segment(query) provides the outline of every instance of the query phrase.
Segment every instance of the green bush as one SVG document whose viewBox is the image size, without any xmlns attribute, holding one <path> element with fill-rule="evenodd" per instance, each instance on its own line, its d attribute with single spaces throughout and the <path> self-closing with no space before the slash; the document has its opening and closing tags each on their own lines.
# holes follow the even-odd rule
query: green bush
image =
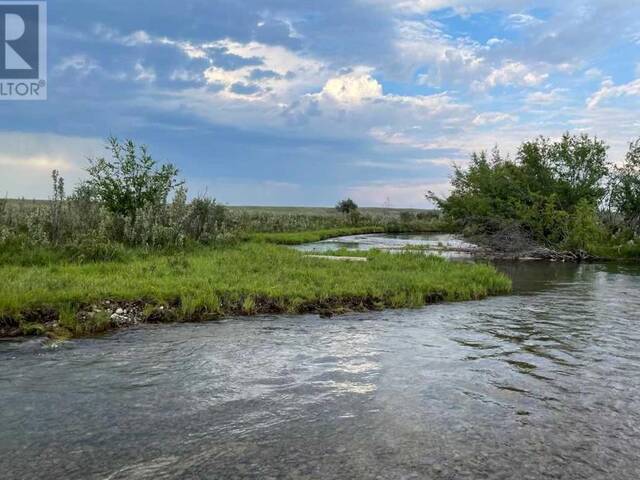
<svg viewBox="0 0 640 480">
<path fill-rule="evenodd" d="M 350 214 L 358 210 L 358 206 L 351 198 L 347 198 L 347 199 L 340 201 L 336 206 L 336 210 L 342 213 L 346 214 Z"/>
<path fill-rule="evenodd" d="M 607 194 L 606 186 L 609 170 L 607 162 L 607 145 L 600 140 L 583 135 L 573 136 L 566 133 L 560 140 L 553 142 L 544 138 L 522 144 L 515 159 L 504 158 L 496 148 L 490 158 L 485 152 L 473 153 L 468 169 L 456 168 L 452 181 L 453 191 L 448 198 L 442 199 L 429 192 L 428 197 L 440 207 L 446 217 L 457 223 L 459 227 L 485 234 L 494 235 L 506 230 L 520 229 L 522 238 L 530 237 L 537 242 L 553 247 L 574 250 L 588 250 L 605 241 L 608 234 L 600 217 L 598 207 L 602 205 Z"/>
<path fill-rule="evenodd" d="M 564 245 L 566 249 L 575 251 L 576 250 L 591 251 L 596 246 L 602 243 L 606 235 L 602 224 L 599 217 L 597 208 L 586 200 L 580 201 L 570 222 L 570 228 L 566 239 Z"/>
</svg>

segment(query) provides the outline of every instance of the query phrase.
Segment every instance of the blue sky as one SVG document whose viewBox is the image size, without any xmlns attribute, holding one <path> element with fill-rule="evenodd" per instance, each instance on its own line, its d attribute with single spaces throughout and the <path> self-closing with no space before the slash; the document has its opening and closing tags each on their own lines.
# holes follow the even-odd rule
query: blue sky
<svg viewBox="0 0 640 480">
<path fill-rule="evenodd" d="M 556 137 L 566 131 L 594 134 L 609 141 L 611 161 L 620 161 L 628 142 L 640 136 L 640 2 L 625 0 L 508 1 L 416 0 L 138 0 L 51 0 L 49 6 L 49 99 L 45 102 L 0 102 L 0 194 L 47 198 L 50 170 L 57 167 L 71 184 L 82 177 L 87 157 L 103 154 L 104 137 L 114 135 L 147 144 L 157 160 L 175 162 L 194 194 L 209 193 L 223 203 L 257 205 L 331 205 L 347 195 L 364 205 L 426 206 L 425 191 L 447 192 L 452 163 L 465 164 L 471 151 L 499 146 L 512 154 L 521 141 L 540 135 Z"/>
</svg>

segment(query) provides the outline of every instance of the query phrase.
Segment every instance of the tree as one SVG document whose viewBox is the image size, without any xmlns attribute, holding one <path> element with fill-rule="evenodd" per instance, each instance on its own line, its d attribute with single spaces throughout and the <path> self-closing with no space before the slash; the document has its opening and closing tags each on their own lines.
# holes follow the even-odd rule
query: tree
<svg viewBox="0 0 640 480">
<path fill-rule="evenodd" d="M 176 180 L 179 172 L 172 164 L 165 164 L 158 166 L 149 154 L 145 146 L 137 147 L 133 140 L 128 140 L 121 144 L 116 137 L 110 137 L 108 141 L 106 148 L 111 154 L 111 159 L 100 158 L 94 159 L 89 159 L 90 166 L 87 170 L 90 178 L 79 187 L 79 191 L 85 194 L 89 193 L 93 197 L 102 202 L 107 209 L 114 214 L 129 218 L 132 224 L 135 223 L 137 212 L 142 209 L 150 207 L 158 207 L 166 204 L 167 198 L 171 191 L 183 183 Z"/>
<path fill-rule="evenodd" d="M 607 146 L 601 140 L 584 135 L 573 136 L 567 133 L 558 141 L 552 141 L 543 137 L 521 144 L 515 161 L 502 157 L 498 150 L 494 150 L 491 158 L 484 152 L 474 153 L 467 169 L 456 168 L 452 180 L 452 193 L 447 199 L 440 198 L 431 193 L 427 197 L 435 202 L 446 216 L 462 225 L 483 233 L 491 233 L 516 228 L 538 241 L 555 246 L 563 245 L 573 233 L 571 244 L 577 248 L 583 248 L 576 236 L 586 234 L 589 242 L 597 239 L 596 231 L 600 226 L 593 221 L 606 195 L 605 180 L 608 174 L 607 157 Z M 640 160 L 640 144 L 637 155 Z"/>
<path fill-rule="evenodd" d="M 343 200 L 338 203 L 335 208 L 338 211 L 345 214 L 349 214 L 358 210 L 358 205 L 350 198 L 345 199 L 347 200 Z"/>
<path fill-rule="evenodd" d="M 591 138 L 586 134 L 575 136 L 566 133 L 559 142 L 554 143 L 549 150 L 549 162 L 554 178 L 557 183 L 556 188 L 561 208 L 568 210 L 574 209 L 582 201 L 597 205 L 601 203 L 606 193 L 604 181 L 609 172 L 607 164 L 607 153 L 608 147 L 605 142 L 595 137 Z"/>
<path fill-rule="evenodd" d="M 624 220 L 627 225 L 637 233 L 640 233 L 640 138 L 631 144 L 623 165 L 615 168 L 612 180 L 610 196 L 610 202 L 612 207 Z"/>
</svg>

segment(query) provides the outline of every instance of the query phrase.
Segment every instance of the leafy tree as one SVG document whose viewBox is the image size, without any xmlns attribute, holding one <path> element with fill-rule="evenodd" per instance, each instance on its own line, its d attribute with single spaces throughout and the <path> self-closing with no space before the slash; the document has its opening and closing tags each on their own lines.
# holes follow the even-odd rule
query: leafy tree
<svg viewBox="0 0 640 480">
<path fill-rule="evenodd" d="M 121 144 L 115 136 L 108 139 L 107 149 L 112 154 L 110 159 L 103 158 L 89 159 L 90 166 L 87 170 L 90 178 L 80 186 L 79 191 L 84 194 L 88 193 L 103 203 L 108 210 L 117 215 L 129 218 L 132 224 L 135 223 L 136 216 L 138 211 L 148 207 L 158 207 L 164 205 L 170 192 L 183 183 L 177 181 L 178 171 L 172 164 L 163 164 L 158 167 L 156 161 L 152 159 L 145 146 L 137 147 L 133 140 L 128 140 Z"/>
<path fill-rule="evenodd" d="M 350 198 L 349 198 L 339 202 L 336 206 L 336 210 L 342 213 L 346 214 L 350 214 L 358 210 L 358 205 Z"/>
<path fill-rule="evenodd" d="M 606 193 L 604 181 L 609 172 L 607 164 L 607 145 L 597 138 L 591 138 L 585 134 L 578 136 L 572 136 L 566 133 L 561 140 L 551 145 L 549 163 L 556 183 L 555 187 L 561 208 L 568 210 L 575 208 L 582 201 L 597 205 L 601 202 Z"/>
<path fill-rule="evenodd" d="M 447 199 L 440 198 L 430 192 L 428 198 L 435 202 L 445 215 L 455 219 L 466 225 L 484 223 L 487 228 L 500 219 L 516 217 L 520 207 L 531 203 L 527 189 L 521 171 L 515 163 L 508 158 L 504 158 L 495 149 L 490 160 L 485 152 L 473 153 L 470 164 L 467 169 L 455 168 L 452 180 L 453 192 Z"/>
<path fill-rule="evenodd" d="M 427 197 L 435 202 L 446 216 L 465 226 L 471 226 L 478 232 L 493 233 L 515 226 L 531 237 L 544 243 L 558 246 L 569 242 L 574 248 L 583 248 L 584 244 L 577 238 L 581 235 L 590 241 L 597 237 L 596 231 L 601 232 L 601 226 L 594 223 L 593 217 L 606 194 L 605 181 L 608 174 L 606 143 L 586 135 L 573 136 L 566 133 L 560 140 L 554 142 L 543 137 L 521 144 L 515 159 L 504 158 L 496 148 L 490 157 L 484 152 L 474 153 L 467 168 L 455 168 L 452 180 L 453 191 L 447 199 L 439 198 L 430 192 Z"/>
<path fill-rule="evenodd" d="M 621 216 L 627 225 L 637 233 L 640 233 L 640 138 L 631 144 L 625 159 L 623 166 L 615 168 L 612 181 L 610 202 L 615 211 Z"/>
<path fill-rule="evenodd" d="M 533 141 L 523 143 L 519 149 L 517 158 L 527 180 L 527 187 L 538 194 L 546 196 L 555 195 L 559 208 L 566 210 L 570 210 L 576 207 L 582 199 L 592 203 L 600 203 L 606 192 L 604 181 L 608 173 L 607 158 L 607 152 L 608 148 L 604 142 L 596 138 L 591 138 L 585 134 L 575 136 L 565 133 L 560 141 L 552 142 L 548 139 L 541 137 Z"/>
</svg>

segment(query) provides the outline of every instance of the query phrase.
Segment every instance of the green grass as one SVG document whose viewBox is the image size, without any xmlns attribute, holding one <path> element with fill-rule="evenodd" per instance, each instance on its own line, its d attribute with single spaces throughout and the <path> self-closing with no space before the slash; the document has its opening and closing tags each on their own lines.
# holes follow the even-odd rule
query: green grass
<svg viewBox="0 0 640 480">
<path fill-rule="evenodd" d="M 156 254 L 123 262 L 79 263 L 61 262 L 43 266 L 0 265 L 0 331 L 3 325 L 19 325 L 24 333 L 70 336 L 86 335 L 114 328 L 103 315 L 87 317 L 82 314 L 106 299 L 116 302 L 137 302 L 144 305 L 144 316 L 150 316 L 160 304 L 172 315 L 166 315 L 166 320 L 200 320 L 222 315 L 275 313 L 336 312 L 387 308 L 416 307 L 438 301 L 458 301 L 475 299 L 510 292 L 511 281 L 489 265 L 448 262 L 444 259 L 411 253 L 395 254 L 372 252 L 368 254 L 368 262 L 346 263 L 308 257 L 294 250 L 266 243 L 244 243 L 236 246 L 217 249 L 201 249 L 176 255 Z M 48 311 L 47 318 L 57 317 L 58 321 L 38 322 L 33 311 Z"/>
</svg>

